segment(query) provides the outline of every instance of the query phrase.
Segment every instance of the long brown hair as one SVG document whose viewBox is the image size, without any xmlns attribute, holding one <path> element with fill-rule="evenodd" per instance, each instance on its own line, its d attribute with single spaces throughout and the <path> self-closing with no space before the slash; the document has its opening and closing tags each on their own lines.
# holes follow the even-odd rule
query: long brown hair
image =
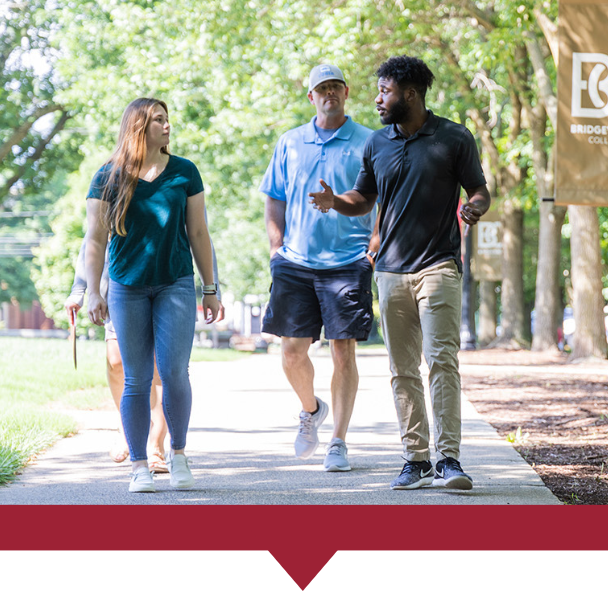
<svg viewBox="0 0 608 596">
<path fill-rule="evenodd" d="M 130 103 L 126 108 L 122 116 L 118 138 L 117 145 L 111 156 L 104 165 L 109 166 L 109 173 L 101 199 L 108 202 L 108 207 L 104 224 L 120 236 L 126 236 L 125 220 L 126 214 L 139 178 L 139 174 L 146 155 L 147 148 L 145 138 L 145 134 L 155 108 L 159 105 L 168 113 L 166 102 L 152 98 L 138 98 Z M 161 147 L 161 153 L 169 154 L 168 147 Z"/>
</svg>

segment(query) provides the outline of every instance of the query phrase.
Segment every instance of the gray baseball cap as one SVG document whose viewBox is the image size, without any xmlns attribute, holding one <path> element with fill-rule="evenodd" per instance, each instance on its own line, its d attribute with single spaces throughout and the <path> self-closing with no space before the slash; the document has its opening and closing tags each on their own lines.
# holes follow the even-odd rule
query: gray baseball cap
<svg viewBox="0 0 608 596">
<path fill-rule="evenodd" d="M 337 66 L 325 64 L 321 64 L 313 68 L 310 74 L 309 81 L 309 87 L 308 91 L 310 92 L 319 85 L 324 82 L 330 80 L 337 80 L 347 84 L 341 71 Z"/>
</svg>

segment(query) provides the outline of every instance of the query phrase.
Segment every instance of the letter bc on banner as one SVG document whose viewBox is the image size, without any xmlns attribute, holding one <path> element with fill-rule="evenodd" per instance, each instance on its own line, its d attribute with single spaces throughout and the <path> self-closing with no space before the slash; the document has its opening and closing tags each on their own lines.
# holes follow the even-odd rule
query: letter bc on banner
<svg viewBox="0 0 608 596">
<path fill-rule="evenodd" d="M 502 269 L 503 261 L 502 256 L 503 252 L 502 243 L 503 230 L 499 211 L 493 205 L 490 209 L 476 225 L 472 227 L 473 239 L 473 249 L 471 257 L 471 267 L 474 279 L 478 281 L 502 281 L 503 277 Z"/>
<path fill-rule="evenodd" d="M 559 14 L 558 110 L 555 202 L 562 205 L 571 204 L 595 206 L 608 206 L 608 0 L 560 0 Z"/>
</svg>

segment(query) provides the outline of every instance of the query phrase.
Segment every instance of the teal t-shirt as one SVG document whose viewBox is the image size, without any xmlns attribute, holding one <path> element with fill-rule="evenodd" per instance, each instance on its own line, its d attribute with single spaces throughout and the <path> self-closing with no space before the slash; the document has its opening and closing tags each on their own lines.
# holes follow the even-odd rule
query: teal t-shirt
<svg viewBox="0 0 608 596">
<path fill-rule="evenodd" d="M 185 225 L 186 221 L 187 198 L 203 191 L 204 186 L 197 168 L 190 160 L 171 155 L 165 170 L 152 182 L 139 179 L 127 211 L 125 221 L 126 237 L 112 232 L 109 250 L 109 273 L 110 279 L 127 286 L 153 286 L 172 283 L 181 277 L 193 274 L 192 258 Z M 100 199 L 111 167 L 105 165 L 94 175 L 86 198 Z"/>
</svg>

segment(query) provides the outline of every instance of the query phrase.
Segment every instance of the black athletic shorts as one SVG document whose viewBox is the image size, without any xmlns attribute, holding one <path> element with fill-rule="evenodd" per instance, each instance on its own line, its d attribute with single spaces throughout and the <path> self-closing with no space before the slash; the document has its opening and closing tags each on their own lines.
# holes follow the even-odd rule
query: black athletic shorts
<svg viewBox="0 0 608 596">
<path fill-rule="evenodd" d="M 373 318 L 371 282 L 373 270 L 367 256 L 351 264 L 335 268 L 322 270 L 305 267 L 291 262 L 277 253 L 270 261 L 272 280 L 270 300 L 263 321 L 263 331 L 278 336 L 300 338 L 311 337 L 314 342 L 320 338 L 321 327 L 325 326 L 325 339 L 355 339 L 362 342 L 368 338 Z"/>
</svg>

